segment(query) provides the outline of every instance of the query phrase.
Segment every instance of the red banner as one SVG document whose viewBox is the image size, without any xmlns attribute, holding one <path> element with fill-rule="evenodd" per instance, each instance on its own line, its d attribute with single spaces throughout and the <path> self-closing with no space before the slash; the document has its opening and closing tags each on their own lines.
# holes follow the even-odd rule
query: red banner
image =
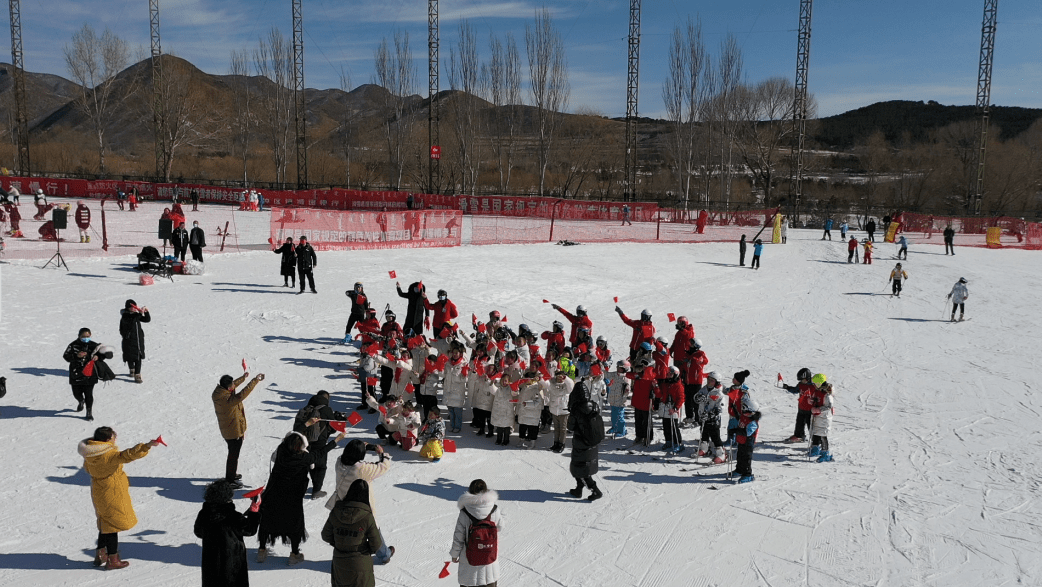
<svg viewBox="0 0 1042 587">
<path fill-rule="evenodd" d="M 462 214 L 458 211 L 440 210 L 390 212 L 337 211 L 302 208 L 279 208 L 271 210 L 271 243 L 280 243 L 288 237 L 306 236 L 313 247 L 319 250 L 337 250 L 442 247 L 460 246 Z"/>
</svg>

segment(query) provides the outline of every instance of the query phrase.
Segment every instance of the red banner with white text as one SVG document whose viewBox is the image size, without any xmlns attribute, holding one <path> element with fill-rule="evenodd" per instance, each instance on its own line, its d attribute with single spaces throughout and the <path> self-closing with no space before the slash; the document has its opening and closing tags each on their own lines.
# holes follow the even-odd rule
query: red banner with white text
<svg viewBox="0 0 1042 587">
<path fill-rule="evenodd" d="M 462 213 L 452 210 L 395 211 L 389 212 L 320 210 L 307 208 L 276 208 L 271 210 L 271 242 L 274 247 L 289 237 L 297 240 L 304 235 L 316 250 L 340 250 L 406 248 L 451 247 L 461 245 L 462 223 Z"/>
</svg>

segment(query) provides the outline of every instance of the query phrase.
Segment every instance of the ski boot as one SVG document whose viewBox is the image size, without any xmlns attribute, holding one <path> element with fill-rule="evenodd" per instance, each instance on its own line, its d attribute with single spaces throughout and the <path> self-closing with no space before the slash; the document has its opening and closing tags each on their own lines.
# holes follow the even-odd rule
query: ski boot
<svg viewBox="0 0 1042 587">
<path fill-rule="evenodd" d="M 822 454 L 821 448 L 820 445 L 814 445 L 811 449 L 810 453 L 809 454 L 810 457 L 816 457 Z"/>
<path fill-rule="evenodd" d="M 715 464 L 721 464 L 725 463 L 727 459 L 727 455 L 722 451 L 717 452 L 714 457 L 712 463 Z"/>
<path fill-rule="evenodd" d="M 675 444 L 670 452 L 672 452 L 672 454 L 676 454 L 678 455 L 682 453 L 686 450 L 686 447 L 682 444 Z"/>
<path fill-rule="evenodd" d="M 709 450 L 708 443 L 709 442 L 701 441 L 698 446 L 697 457 L 707 456 Z"/>
<path fill-rule="evenodd" d="M 829 462 L 833 462 L 833 457 L 830 451 L 822 451 L 819 456 L 817 460 L 818 463 Z"/>
<path fill-rule="evenodd" d="M 739 478 L 738 483 L 741 484 L 747 483 L 751 482 L 755 480 L 755 477 L 752 475 L 744 475 Z"/>
</svg>

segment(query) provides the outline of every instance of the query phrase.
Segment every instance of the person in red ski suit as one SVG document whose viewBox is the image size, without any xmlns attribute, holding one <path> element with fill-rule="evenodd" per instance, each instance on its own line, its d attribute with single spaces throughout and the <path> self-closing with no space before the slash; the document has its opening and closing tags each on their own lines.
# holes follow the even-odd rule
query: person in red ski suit
<svg viewBox="0 0 1042 587">
<path fill-rule="evenodd" d="M 569 339 L 569 345 L 575 346 L 579 329 L 583 327 L 587 328 L 592 336 L 592 320 L 588 317 L 586 309 L 582 304 L 578 306 L 574 315 L 569 312 L 557 304 L 552 304 L 553 308 L 561 313 L 571 323 L 571 329 Z"/>
<path fill-rule="evenodd" d="M 561 354 L 565 346 L 563 324 L 559 321 L 554 321 L 552 331 L 545 331 L 541 334 L 541 338 L 547 341 L 547 357 L 549 360 L 549 353 L 552 349 L 558 357 Z"/>
<path fill-rule="evenodd" d="M 432 304 L 425 297 L 424 304 L 426 309 L 434 315 L 431 320 L 432 330 L 436 338 L 446 338 L 451 331 L 447 331 L 443 328 L 447 323 L 451 326 L 459 315 L 458 309 L 452 301 L 448 299 L 446 291 L 442 289 L 437 292 L 438 301 Z"/>
<path fill-rule="evenodd" d="M 631 405 L 634 409 L 636 437 L 632 446 L 640 445 L 649 446 L 654 439 L 654 430 L 650 423 L 651 400 L 655 383 L 654 366 L 645 360 L 637 364 L 632 372 L 626 374 L 627 378 L 633 380 L 631 401 Z"/>
<path fill-rule="evenodd" d="M 640 320 L 633 320 L 627 317 L 620 307 L 616 306 L 615 309 L 624 323 L 632 328 L 632 334 L 629 347 L 630 351 L 629 359 L 633 360 L 641 343 L 646 341 L 653 342 L 655 333 L 655 328 L 651 321 L 652 317 L 650 311 L 646 309 L 642 311 Z"/>
<path fill-rule="evenodd" d="M 710 361 L 701 349 L 701 341 L 696 338 L 688 340 L 688 348 L 686 352 L 685 368 L 682 372 L 685 386 L 685 416 L 687 424 L 693 422 L 695 417 L 695 407 L 694 396 L 702 387 L 704 380 L 704 370 Z"/>
<path fill-rule="evenodd" d="M 798 384 L 795 386 L 783 385 L 784 389 L 790 393 L 798 395 L 798 408 L 794 433 L 786 442 L 793 443 L 806 441 L 805 429 L 810 427 L 812 412 L 814 407 L 816 388 L 811 382 L 812 372 L 807 368 L 801 368 L 797 374 Z"/>
<path fill-rule="evenodd" d="M 681 374 L 678 368 L 674 366 L 669 368 L 665 378 L 655 384 L 655 399 L 654 406 L 657 410 L 664 406 L 666 409 L 662 411 L 662 423 L 665 442 L 662 449 L 668 452 L 678 453 L 683 451 L 684 447 L 679 424 L 679 417 L 685 403 L 685 392 L 680 379 Z"/>
</svg>

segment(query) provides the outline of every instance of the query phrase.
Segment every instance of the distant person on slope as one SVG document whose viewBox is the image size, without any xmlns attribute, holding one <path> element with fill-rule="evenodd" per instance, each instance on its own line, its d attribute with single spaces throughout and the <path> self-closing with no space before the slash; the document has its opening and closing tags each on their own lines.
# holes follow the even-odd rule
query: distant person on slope
<svg viewBox="0 0 1042 587">
<path fill-rule="evenodd" d="M 812 442 L 811 457 L 818 456 L 817 463 L 832 462 L 833 458 L 828 439 L 834 412 L 833 403 L 833 389 L 832 384 L 827 382 L 825 375 L 820 373 L 813 376 L 812 381 L 815 389 L 813 414 L 811 424 Z"/>
<path fill-rule="evenodd" d="M 902 263 L 897 263 L 890 275 L 889 282 L 892 282 L 892 296 L 897 296 L 899 297 L 902 290 L 902 280 L 908 278 L 908 274 L 902 268 Z"/>
<path fill-rule="evenodd" d="M 953 240 L 954 242 L 955 231 L 949 223 L 943 232 L 943 236 L 945 247 L 945 255 L 949 254 L 954 255 L 954 247 Z"/>
<path fill-rule="evenodd" d="M 898 253 L 897 258 L 907 260 L 908 248 L 908 243 L 906 238 L 903 234 L 897 238 L 897 243 L 900 247 Z"/>
<path fill-rule="evenodd" d="M 746 236 L 747 235 L 743 234 L 739 242 L 740 266 L 745 266 L 745 258 L 747 250 L 747 245 Z"/>
<path fill-rule="evenodd" d="M 947 298 L 953 302 L 951 318 L 950 321 L 954 322 L 956 310 L 959 309 L 959 321 L 963 321 L 964 311 L 964 301 L 968 298 L 967 279 L 961 278 L 953 287 Z"/>
<path fill-rule="evenodd" d="M 848 242 L 848 263 L 858 263 L 857 255 L 857 251 L 858 243 L 856 237 L 852 236 Z"/>
</svg>

